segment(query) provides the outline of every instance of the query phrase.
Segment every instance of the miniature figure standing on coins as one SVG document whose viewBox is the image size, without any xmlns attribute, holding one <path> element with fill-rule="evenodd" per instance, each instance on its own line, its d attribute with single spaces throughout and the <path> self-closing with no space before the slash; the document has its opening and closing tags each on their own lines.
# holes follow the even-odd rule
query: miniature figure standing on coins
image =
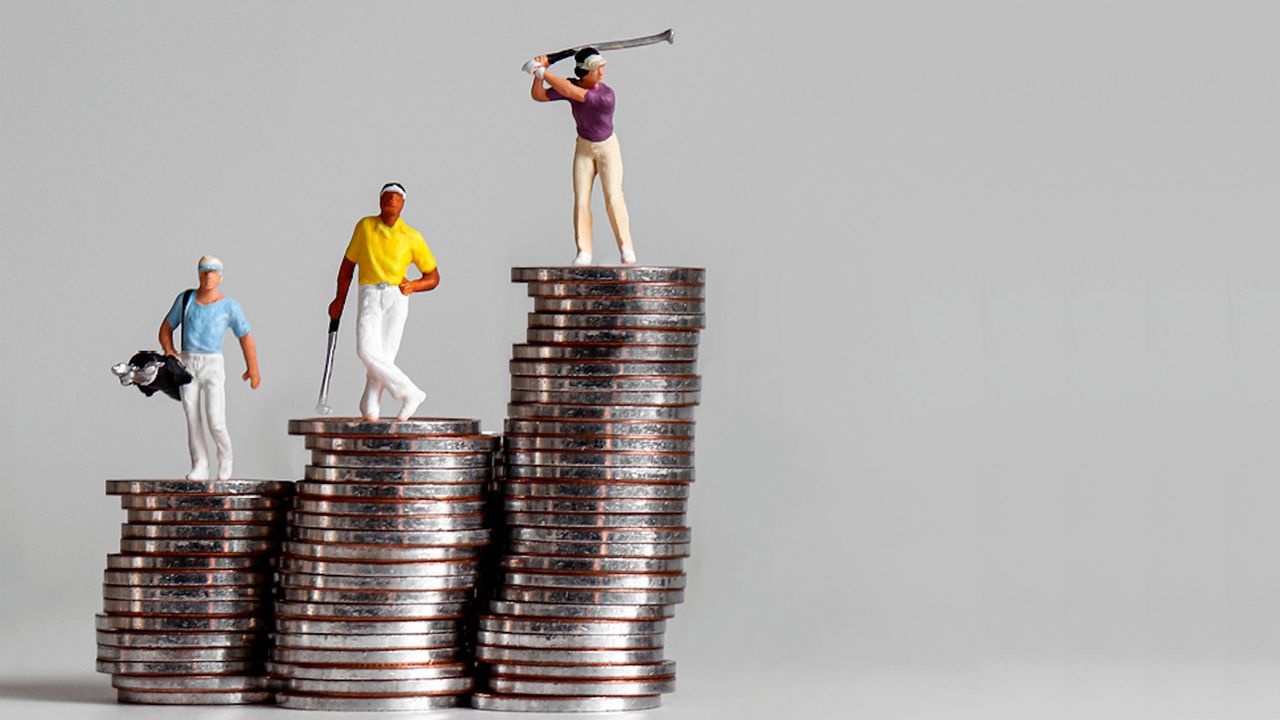
<svg viewBox="0 0 1280 720">
<path fill-rule="evenodd" d="M 575 265 L 592 265 L 593 255 L 590 198 L 596 174 L 600 176 L 607 211 L 623 264 L 635 264 L 636 257 L 631 237 L 628 211 L 622 191 L 623 167 L 619 143 L 613 129 L 613 118 L 616 102 L 615 91 L 603 82 L 607 62 L 594 47 L 579 49 L 574 56 L 576 81 L 562 78 L 549 71 L 549 59 L 546 55 L 535 58 L 529 66 L 534 76 L 531 95 L 536 102 L 568 100 L 578 130 L 573 163 L 573 184 L 574 200 L 573 217 L 576 248 Z"/>
<path fill-rule="evenodd" d="M 194 379 L 180 387 L 181 401 L 186 416 L 189 448 L 192 466 L 186 478 L 190 480 L 206 480 L 210 478 L 211 463 L 204 432 L 205 424 L 218 449 L 216 477 L 220 480 L 231 479 L 233 469 L 233 452 L 225 415 L 225 374 L 222 347 L 225 332 L 230 329 L 239 340 L 247 368 L 242 377 L 255 390 L 261 384 L 255 344 L 249 324 L 238 302 L 221 294 L 217 289 L 222 281 L 223 263 L 218 258 L 206 255 L 198 261 L 199 287 L 180 293 L 159 327 L 159 342 L 165 355 L 179 357 Z M 180 355 L 174 348 L 173 333 L 178 326 L 182 331 L 182 351 Z"/>
<path fill-rule="evenodd" d="M 381 414 L 380 401 L 384 389 L 403 404 L 397 418 L 402 420 L 410 418 L 427 396 L 395 363 L 407 316 L 409 295 L 433 289 L 441 282 L 435 259 L 421 234 L 400 218 L 406 197 L 405 189 L 400 183 L 387 183 L 380 192 L 380 213 L 360 220 L 356 225 L 339 269 L 336 295 L 328 309 L 330 320 L 337 321 L 341 316 L 355 269 L 359 268 L 357 355 L 366 367 L 366 383 L 360 403 L 360 414 L 367 420 L 377 420 Z M 412 262 L 422 274 L 417 280 L 408 280 L 406 272 Z"/>
</svg>

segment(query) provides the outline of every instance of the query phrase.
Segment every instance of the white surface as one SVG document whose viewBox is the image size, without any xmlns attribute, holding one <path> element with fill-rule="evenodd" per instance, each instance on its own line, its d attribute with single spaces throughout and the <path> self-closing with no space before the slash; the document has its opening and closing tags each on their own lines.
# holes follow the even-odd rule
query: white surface
<svg viewBox="0 0 1280 720">
<path fill-rule="evenodd" d="M 572 258 L 569 111 L 531 102 L 523 59 L 576 42 L 676 28 L 678 42 L 609 56 L 637 252 L 646 263 L 708 266 L 709 280 L 688 599 L 667 632 L 681 687 L 663 713 L 693 717 L 1259 718 L 1280 716 L 1280 587 L 1276 420 L 1280 413 L 1280 212 L 1277 10 L 1271 3 L 824 3 L 801 1 L 766 5 L 718 2 L 619 4 L 4 2 L 0 17 L 0 505 L 0 712 L 171 717 L 174 711 L 79 704 L 74 698 L 107 698 L 106 678 L 89 676 L 104 554 L 116 546 L 124 513 L 103 492 L 104 477 L 180 477 L 186 465 L 179 405 L 121 388 L 106 368 L 154 342 L 155 329 L 175 292 L 194 283 L 193 260 L 213 252 L 233 267 L 222 288 L 246 307 L 261 354 L 263 388 L 228 387 L 228 416 L 241 474 L 295 478 L 306 460 L 300 439 L 285 436 L 286 419 L 311 414 L 322 369 L 333 277 L 355 220 L 376 211 L 376 190 L 391 179 L 407 186 L 406 220 L 423 232 L 441 264 L 441 288 L 414 300 L 399 361 L 430 396 L 423 412 L 478 417 L 495 430 L 504 414 L 509 346 L 522 336 L 529 303 L 506 269 Z M 348 316 L 338 348 L 331 404 L 352 415 L 363 378 Z"/>
</svg>

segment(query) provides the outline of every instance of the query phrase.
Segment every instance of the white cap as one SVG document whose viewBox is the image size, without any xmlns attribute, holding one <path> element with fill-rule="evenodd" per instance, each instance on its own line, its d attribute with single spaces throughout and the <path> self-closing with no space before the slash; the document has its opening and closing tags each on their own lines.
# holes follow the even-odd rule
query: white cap
<svg viewBox="0 0 1280 720">
<path fill-rule="evenodd" d="M 592 71 L 608 63 L 599 53 L 589 55 L 576 65 L 577 67 L 587 72 Z"/>
<path fill-rule="evenodd" d="M 399 194 L 403 197 L 407 197 L 404 187 L 398 183 L 388 183 L 383 186 L 380 192 L 380 196 L 388 192 L 394 192 Z"/>
<path fill-rule="evenodd" d="M 219 258 L 210 255 L 206 255 L 201 257 L 198 263 L 198 272 L 214 271 L 222 273 L 223 269 L 223 263 Z"/>
</svg>

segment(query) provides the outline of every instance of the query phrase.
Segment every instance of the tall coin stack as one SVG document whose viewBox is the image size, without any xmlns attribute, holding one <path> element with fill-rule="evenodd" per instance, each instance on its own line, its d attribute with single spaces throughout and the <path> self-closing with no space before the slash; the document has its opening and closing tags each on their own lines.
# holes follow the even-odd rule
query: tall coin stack
<svg viewBox="0 0 1280 720">
<path fill-rule="evenodd" d="M 316 710 L 418 710 L 457 706 L 474 682 L 464 654 L 464 619 L 478 579 L 478 557 L 490 538 L 484 515 L 484 488 L 493 476 L 498 436 L 480 434 L 477 420 L 429 419 L 390 421 L 326 418 L 290 421 L 289 433 L 304 436 L 313 456 L 299 485 L 277 576 L 276 631 L 270 670 L 281 707 Z"/>
<path fill-rule="evenodd" d="M 121 553 L 109 555 L 104 578 L 104 613 L 96 617 L 99 672 L 111 673 L 120 702 L 166 704 L 240 704 L 272 701 L 264 667 L 269 616 L 270 563 L 276 553 L 294 483 L 290 481 L 108 480 L 107 493 L 120 496 L 129 521 L 122 526 Z"/>
<path fill-rule="evenodd" d="M 527 343 L 515 345 L 510 367 L 512 388 L 504 439 L 506 552 L 501 556 L 502 579 L 477 632 L 476 654 L 485 691 L 473 694 L 473 708 L 516 711 L 599 711 L 648 709 L 660 705 L 660 694 L 674 690 L 675 663 L 663 658 L 665 622 L 684 595 L 683 559 L 689 552 L 691 531 L 686 525 L 686 501 L 694 473 L 694 407 L 699 401 L 700 379 L 696 371 L 698 334 L 703 325 L 703 269 L 628 267 L 514 268 L 513 281 L 527 283 L 535 306 L 529 317 Z"/>
</svg>

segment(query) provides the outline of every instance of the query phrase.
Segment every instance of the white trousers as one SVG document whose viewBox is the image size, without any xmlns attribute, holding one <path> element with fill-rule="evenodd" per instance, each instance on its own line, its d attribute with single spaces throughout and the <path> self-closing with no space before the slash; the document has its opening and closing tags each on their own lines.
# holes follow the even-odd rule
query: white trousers
<svg viewBox="0 0 1280 720">
<path fill-rule="evenodd" d="M 357 355 L 366 367 L 367 380 L 360 404 L 361 414 L 367 418 L 378 418 L 380 413 L 380 398 L 384 389 L 401 402 L 422 392 L 394 362 L 400 345 L 407 316 L 409 298 L 401 293 L 397 285 L 360 285 L 357 332 Z"/>
<path fill-rule="evenodd" d="M 592 253 L 592 216 L 590 206 L 590 199 L 595 177 L 599 173 L 607 212 L 620 251 L 625 252 L 633 249 L 629 225 L 629 217 L 622 190 L 623 168 L 619 143 L 615 135 L 601 142 L 591 142 L 581 137 L 577 138 L 573 163 L 573 180 L 574 202 L 573 218 L 577 250 L 587 253 Z"/>
<path fill-rule="evenodd" d="M 180 357 L 193 377 L 191 382 L 180 387 L 180 395 L 187 423 L 188 441 L 192 468 L 188 478 L 195 480 L 209 479 L 210 459 L 204 432 L 205 425 L 217 446 L 218 456 L 217 479 L 230 479 L 232 475 L 233 452 L 225 416 L 225 375 L 223 354 L 184 353 Z"/>
</svg>

